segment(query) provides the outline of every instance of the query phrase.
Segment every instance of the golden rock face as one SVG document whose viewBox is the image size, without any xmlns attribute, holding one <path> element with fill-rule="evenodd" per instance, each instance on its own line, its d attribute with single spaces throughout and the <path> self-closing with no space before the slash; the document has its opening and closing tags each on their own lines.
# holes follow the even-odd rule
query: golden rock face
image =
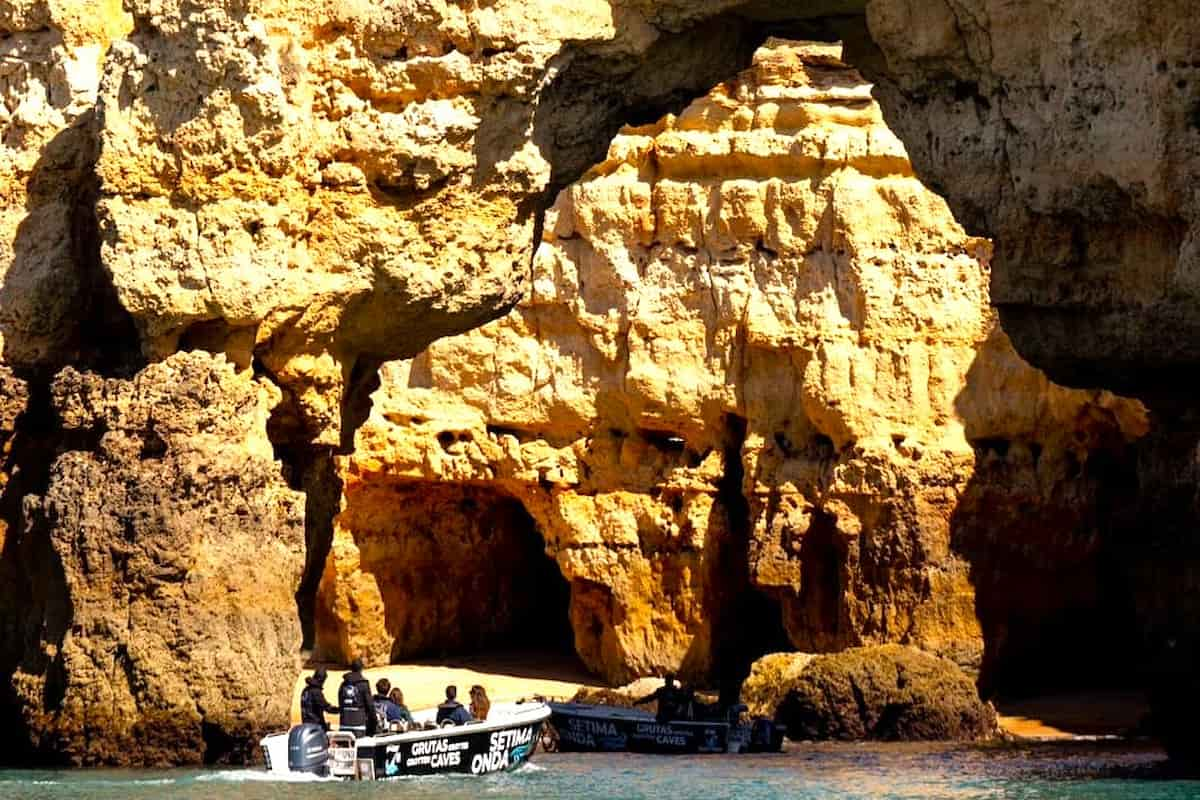
<svg viewBox="0 0 1200 800">
<path fill-rule="evenodd" d="M 1187 532 L 1195 516 L 1195 425 L 1163 418 L 1192 403 L 1177 377 L 1197 361 L 1192 325 L 1197 268 L 1195 29 L 1187 0 L 1156 0 L 1152 14 L 1050 3 L 725 0 L 6 0 L 0 12 L 0 620 L 0 682 L 14 686 L 0 722 L 53 758 L 106 763 L 241 757 L 257 734 L 284 721 L 283 703 L 256 705 L 228 687 L 272 681 L 295 667 L 312 579 L 339 491 L 327 454 L 340 447 L 345 503 L 317 612 L 319 653 L 377 661 L 509 643 L 524 618 L 553 641 L 564 623 L 586 663 L 613 681 L 676 667 L 703 676 L 763 650 L 776 634 L 811 652 L 871 642 L 909 642 L 984 669 L 1064 608 L 1104 626 L 1097 553 L 1129 563 L 1138 617 L 1125 638 L 1186 639 Z M 1133 459 L 1126 445 L 1145 429 L 1141 407 L 1109 394 L 1066 391 L 1018 359 L 988 307 L 989 243 L 966 236 L 936 195 L 922 186 L 871 99 L 880 99 L 914 159 L 971 230 L 998 234 L 992 292 L 1020 349 L 1065 378 L 1170 401 Z M 873 91 L 828 48 L 773 42 L 747 71 L 663 122 L 625 131 L 602 156 L 618 120 L 646 120 L 745 66 L 760 25 L 840 15 Z M 355 415 L 379 363 L 388 363 L 366 426 Z M 545 196 L 603 161 L 560 196 L 535 243 Z M 1126 541 L 1103 527 L 1112 509 L 1136 518 Z"/>
<path fill-rule="evenodd" d="M 567 63 L 567 47 L 596 43 L 633 59 L 660 35 L 636 14 L 619 31 L 610 2 L 506 1 L 481 5 L 438 1 L 255 3 L 249 16 L 239 3 L 184 3 L 164 14 L 156 1 L 130 3 L 140 28 L 110 50 L 98 103 L 101 257 L 121 303 L 138 325 L 142 348 L 152 359 L 195 346 L 225 353 L 238 364 L 256 363 L 286 389 L 291 407 L 276 420 L 295 439 L 319 446 L 340 444 L 346 386 L 360 356 L 373 360 L 413 356 L 434 339 L 479 326 L 517 302 L 534 243 L 535 205 L 552 177 L 537 95 Z"/>
<path fill-rule="evenodd" d="M 614 682 L 675 668 L 703 676 L 722 666 L 720 643 L 772 623 L 745 619 L 747 596 L 770 597 L 792 646 L 809 652 L 886 642 L 911 643 L 977 667 L 985 642 L 970 572 L 995 501 L 1016 499 L 1068 526 L 1085 514 L 1097 486 L 1078 477 L 1091 452 L 1120 448 L 1146 432 L 1145 412 L 1136 401 L 1057 387 L 1017 356 L 998 327 L 987 297 L 989 242 L 966 236 L 941 199 L 915 179 L 903 146 L 887 128 L 864 80 L 829 46 L 773 40 L 756 54 L 752 68 L 657 124 L 621 131 L 604 161 L 560 195 L 547 221 L 525 298 L 511 314 L 470 333 L 438 341 L 413 360 L 387 365 L 352 454 L 342 459 L 344 504 L 320 592 L 318 651 L 330 657 L 394 658 L 464 645 L 454 629 L 432 644 L 393 621 L 443 602 L 437 589 L 406 595 L 404 611 L 389 608 L 384 584 L 424 566 L 409 542 L 420 531 L 388 507 L 485 489 L 522 506 L 571 589 L 570 615 L 576 650 L 590 668 Z M 445 549 L 447 572 L 465 581 L 481 567 Z"/>
</svg>

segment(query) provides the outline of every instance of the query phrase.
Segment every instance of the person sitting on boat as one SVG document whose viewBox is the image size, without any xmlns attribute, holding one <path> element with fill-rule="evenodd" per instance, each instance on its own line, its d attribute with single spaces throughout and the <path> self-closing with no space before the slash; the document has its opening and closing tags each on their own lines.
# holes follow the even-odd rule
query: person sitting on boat
<svg viewBox="0 0 1200 800">
<path fill-rule="evenodd" d="M 368 681 L 362 675 L 363 665 L 361 659 L 356 659 L 352 662 L 350 671 L 345 673 L 338 693 L 340 713 L 339 730 L 351 732 L 359 736 L 376 734 L 378 727 Z"/>
<path fill-rule="evenodd" d="M 679 719 L 684 711 L 683 707 L 685 700 L 684 694 L 676 684 L 674 674 L 668 672 L 664 677 L 664 685 L 649 695 L 634 701 L 634 705 L 641 705 L 654 701 L 658 702 L 656 718 L 658 722 L 668 722 Z"/>
<path fill-rule="evenodd" d="M 476 719 L 482 721 L 486 721 L 490 708 L 491 704 L 484 688 L 480 685 L 473 685 L 470 690 L 470 695 L 471 701 L 469 709 L 470 714 Z"/>
<path fill-rule="evenodd" d="M 457 688 L 454 684 L 445 689 L 446 700 L 437 707 L 436 722 L 440 726 L 448 722 L 457 725 L 461 725 L 472 721 L 471 713 L 457 700 Z"/>
<path fill-rule="evenodd" d="M 391 685 L 389 679 L 381 678 L 375 683 L 375 694 L 372 699 L 374 709 L 381 727 L 386 727 L 389 722 L 398 719 L 397 712 L 390 698 Z"/>
<path fill-rule="evenodd" d="M 391 688 L 389 698 L 396 709 L 398 716 L 397 721 L 401 723 L 406 729 L 412 727 L 415 723 L 411 714 L 404 701 L 404 697 L 402 691 L 398 688 Z"/>
<path fill-rule="evenodd" d="M 306 685 L 301 695 L 300 702 L 302 723 L 320 725 L 328 733 L 329 727 L 324 714 L 338 712 L 338 707 L 329 704 L 324 695 L 324 685 L 328 675 L 324 668 L 318 668 L 313 674 L 305 680 Z"/>
</svg>

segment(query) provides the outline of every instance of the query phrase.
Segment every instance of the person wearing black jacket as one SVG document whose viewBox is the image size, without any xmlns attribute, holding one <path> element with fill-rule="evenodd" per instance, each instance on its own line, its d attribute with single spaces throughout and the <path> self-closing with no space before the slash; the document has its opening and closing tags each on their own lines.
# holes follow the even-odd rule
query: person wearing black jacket
<svg viewBox="0 0 1200 800">
<path fill-rule="evenodd" d="M 327 678 L 327 671 L 323 668 L 319 668 L 308 678 L 300 699 L 302 723 L 321 725 L 327 733 L 329 726 L 325 718 L 325 713 L 337 713 L 339 708 L 328 703 L 325 697 L 323 688 Z"/>
<path fill-rule="evenodd" d="M 438 706 L 436 714 L 436 722 L 439 726 L 448 723 L 459 725 L 465 724 L 473 719 L 468 710 L 456 699 L 457 687 L 451 684 L 445 689 L 446 700 Z"/>
<path fill-rule="evenodd" d="M 651 694 L 634 701 L 634 705 L 640 705 L 654 701 L 658 702 L 656 718 L 658 722 L 668 722 L 686 718 L 686 709 L 688 702 L 688 694 L 676 684 L 674 675 L 669 673 L 664 676 L 664 685 Z"/>
<path fill-rule="evenodd" d="M 338 695 L 340 713 L 339 730 L 351 732 L 358 736 L 374 736 L 377 731 L 377 718 L 374 710 L 369 683 L 362 675 L 363 665 L 361 659 L 356 659 L 352 662 L 350 671 L 344 674 Z"/>
</svg>

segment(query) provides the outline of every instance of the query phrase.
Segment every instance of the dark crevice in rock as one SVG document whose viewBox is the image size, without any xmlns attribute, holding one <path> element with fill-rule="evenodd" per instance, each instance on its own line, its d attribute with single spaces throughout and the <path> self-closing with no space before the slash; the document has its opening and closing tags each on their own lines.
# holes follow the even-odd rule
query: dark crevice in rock
<svg viewBox="0 0 1200 800">
<path fill-rule="evenodd" d="M 49 486 L 52 462 L 63 446 L 63 432 L 52 405 L 49 376 L 44 369 L 27 375 L 28 397 L 25 411 L 18 417 L 2 471 L 8 476 L 0 497 L 0 526 L 5 529 L 0 557 L 0 621 L 0 764 L 24 765 L 65 763 L 66 756 L 56 742 L 32 741 L 12 677 L 18 671 L 45 678 L 42 709 L 53 712 L 60 705 L 65 692 L 65 675 L 60 648 L 73 612 L 62 566 L 44 528 L 26 517 L 24 497 L 44 494 Z"/>
<path fill-rule="evenodd" d="M 845 615 L 843 599 L 845 571 L 849 555 L 847 544 L 837 530 L 835 517 L 820 509 L 813 509 L 811 525 L 800 540 L 799 559 L 801 563 L 801 588 L 797 606 L 798 612 L 790 618 L 792 639 L 802 652 L 824 652 L 838 649 L 848 644 L 842 625 Z"/>
<path fill-rule="evenodd" d="M 201 737 L 204 747 L 203 762 L 205 766 L 224 765 L 246 765 L 255 763 L 257 746 L 252 737 L 228 731 L 224 726 L 211 721 L 206 716 L 201 723 L 200 729 Z"/>
<path fill-rule="evenodd" d="M 752 584 L 749 556 L 752 535 L 751 508 L 745 493 L 745 472 L 743 450 L 747 435 L 747 419 L 733 415 L 726 415 L 724 454 L 725 469 L 717 489 L 717 498 L 727 517 L 727 529 L 716 544 L 717 552 L 710 561 L 715 574 L 709 579 L 714 595 L 706 599 L 713 624 L 713 674 L 724 702 L 731 702 L 736 699 L 754 661 L 766 654 L 791 649 L 779 603 Z"/>
<path fill-rule="evenodd" d="M 355 362 L 345 389 L 341 423 L 341 451 L 345 453 L 353 452 L 354 446 L 354 435 L 370 415 L 372 404 L 371 396 L 380 386 L 379 370 L 386 359 L 362 353 Z"/>
<path fill-rule="evenodd" d="M 370 415 L 372 393 L 380 386 L 379 369 L 384 359 L 361 354 L 350 371 L 345 390 L 341 418 L 342 441 L 340 448 L 317 446 L 296 435 L 297 426 L 287 424 L 287 420 L 299 420 L 299 411 L 293 406 L 289 412 L 286 401 L 273 415 L 275 426 L 269 426 L 269 433 L 275 445 L 276 458 L 282 462 L 290 485 L 305 492 L 305 565 L 296 596 L 304 650 L 311 650 L 315 642 L 316 595 L 333 538 L 334 519 L 340 508 L 342 484 L 334 459 L 337 454 L 352 452 L 354 434 Z"/>
<path fill-rule="evenodd" d="M 297 607 L 302 634 L 302 649 L 309 652 L 315 645 L 316 597 L 322 574 L 333 540 L 333 522 L 341 503 L 342 482 L 337 470 L 332 450 L 328 448 L 301 448 L 293 450 L 285 450 L 282 455 L 305 494 L 305 561 L 301 581 L 296 593 Z"/>
<path fill-rule="evenodd" d="M 133 318 L 120 302 L 116 288 L 101 259 L 100 235 L 96 207 L 100 191 L 100 181 L 94 170 L 94 161 L 88 168 L 73 209 L 72 240 L 76 263 L 81 271 L 84 295 L 87 299 L 86 310 L 80 319 L 78 331 L 80 346 L 78 367 L 110 377 L 130 377 L 147 364 L 140 347 L 140 339 Z"/>
</svg>

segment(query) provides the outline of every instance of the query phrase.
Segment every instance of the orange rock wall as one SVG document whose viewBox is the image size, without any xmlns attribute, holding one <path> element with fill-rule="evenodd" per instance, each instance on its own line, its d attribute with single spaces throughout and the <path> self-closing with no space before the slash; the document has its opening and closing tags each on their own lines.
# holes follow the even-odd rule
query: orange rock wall
<svg viewBox="0 0 1200 800">
<path fill-rule="evenodd" d="M 590 668 L 614 682 L 673 668 L 704 676 L 720 666 L 716 642 L 731 636 L 747 592 L 770 596 L 793 647 L 812 652 L 883 642 L 910 643 L 977 667 L 985 650 L 964 536 L 989 509 L 976 470 L 998 457 L 1009 462 L 1031 514 L 1049 514 L 1061 525 L 1085 524 L 1094 485 L 1072 471 L 1097 451 L 1119 451 L 1146 431 L 1145 411 L 1135 401 L 1057 387 L 1013 353 L 987 302 L 989 242 L 966 236 L 943 202 L 914 176 L 903 146 L 887 128 L 863 78 L 840 60 L 839 48 L 774 40 L 757 53 L 752 68 L 657 124 L 623 130 L 604 161 L 558 197 L 532 268 L 530 294 L 509 316 L 462 336 L 441 340 L 413 360 L 387 366 L 352 454 L 339 462 L 347 489 L 321 591 L 326 608 L 341 608 L 411 567 L 404 548 L 410 530 L 399 518 L 391 523 L 392 551 L 385 565 L 377 558 L 384 510 L 373 505 L 371 486 L 396 476 L 432 484 L 494 486 L 524 504 L 570 585 L 576 649 Z M 326 616 L 325 655 L 414 654 L 381 613 L 355 618 L 356 635 Z M 995 491 L 1018 491 L 1006 476 Z"/>
</svg>

